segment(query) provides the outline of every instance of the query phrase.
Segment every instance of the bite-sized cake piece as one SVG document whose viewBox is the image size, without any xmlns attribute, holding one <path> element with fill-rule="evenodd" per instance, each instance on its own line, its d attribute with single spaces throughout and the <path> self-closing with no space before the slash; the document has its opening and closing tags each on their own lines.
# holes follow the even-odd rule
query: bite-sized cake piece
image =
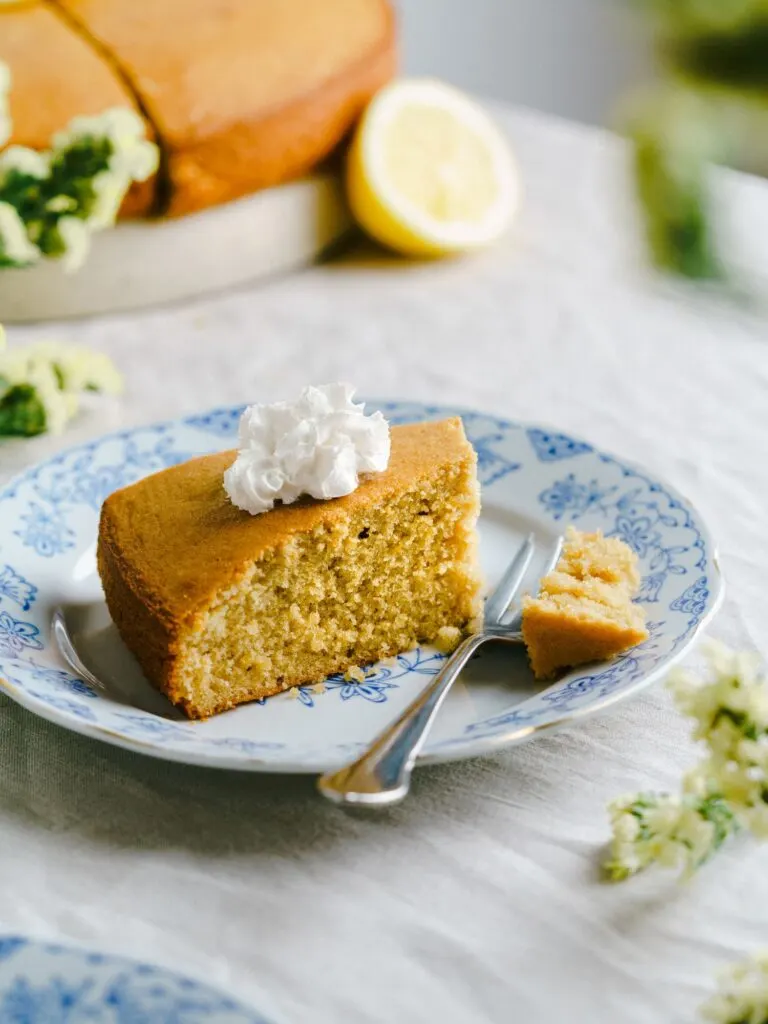
<svg viewBox="0 0 768 1024">
<path fill-rule="evenodd" d="M 163 147 L 168 178 L 167 213 L 181 215 L 302 176 L 327 156 L 346 135 L 374 93 L 392 76 L 395 69 L 395 21 L 388 0 L 124 0 L 55 0 L 85 35 L 104 50 L 131 86 L 152 121 Z"/>
<path fill-rule="evenodd" d="M 133 651 L 150 682 L 193 718 L 204 718 L 227 708 L 384 658 L 445 635 L 446 626 L 464 631 L 480 612 L 476 525 L 480 505 L 475 456 L 458 418 L 441 422 L 392 427 L 389 468 L 363 477 L 354 493 L 325 501 L 304 499 L 254 515 L 234 506 L 221 481 L 236 455 L 231 451 L 203 457 L 155 474 L 111 495 L 103 505 L 99 532 L 98 565 L 110 613 L 127 646 Z"/>
<path fill-rule="evenodd" d="M 522 631 L 532 669 L 537 679 L 549 679 L 562 671 L 586 663 L 608 659 L 647 639 L 644 610 L 632 601 L 640 586 L 636 555 L 623 541 L 597 533 L 585 534 L 569 526 L 561 557 L 554 571 L 542 579 L 537 597 L 524 597 L 522 613 Z"/>
</svg>

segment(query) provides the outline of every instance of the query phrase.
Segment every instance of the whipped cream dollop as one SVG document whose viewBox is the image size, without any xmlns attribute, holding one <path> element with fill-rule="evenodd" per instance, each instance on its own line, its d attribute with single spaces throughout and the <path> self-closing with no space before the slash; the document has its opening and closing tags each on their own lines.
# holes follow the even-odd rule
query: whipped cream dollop
<svg viewBox="0 0 768 1024">
<path fill-rule="evenodd" d="M 272 509 L 277 501 L 288 505 L 304 494 L 319 499 L 336 498 L 352 493 L 358 486 L 360 473 L 381 472 L 387 468 L 390 454 L 389 424 L 379 411 L 365 416 L 364 405 L 353 403 L 354 388 L 344 382 L 315 387 L 306 387 L 296 402 L 250 405 L 242 415 L 239 427 L 239 449 L 236 459 L 224 473 L 224 487 L 233 505 L 255 515 Z"/>
</svg>

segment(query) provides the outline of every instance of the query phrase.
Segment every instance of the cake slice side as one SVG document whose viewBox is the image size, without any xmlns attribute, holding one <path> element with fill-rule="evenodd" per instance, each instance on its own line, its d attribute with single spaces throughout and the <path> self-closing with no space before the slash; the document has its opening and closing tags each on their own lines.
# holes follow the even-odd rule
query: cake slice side
<svg viewBox="0 0 768 1024">
<path fill-rule="evenodd" d="M 463 632 L 480 612 L 476 527 L 479 505 L 475 455 L 458 420 L 393 428 L 391 468 L 364 481 L 357 491 L 343 499 L 286 506 L 254 518 L 232 507 L 222 489 L 220 476 L 232 454 L 212 456 L 155 475 L 111 497 L 103 508 L 98 557 L 108 606 L 123 639 L 137 657 L 148 679 L 191 717 L 201 717 L 384 658 L 437 638 L 445 626 Z"/>
<path fill-rule="evenodd" d="M 146 678 L 158 689 L 162 690 L 162 681 L 167 677 L 177 648 L 178 624 L 155 598 L 151 586 L 141 576 L 137 568 L 120 556 L 119 531 L 115 529 L 115 521 L 104 506 L 101 517 L 97 550 L 97 566 L 110 615 L 121 637 L 138 662 Z"/>
</svg>

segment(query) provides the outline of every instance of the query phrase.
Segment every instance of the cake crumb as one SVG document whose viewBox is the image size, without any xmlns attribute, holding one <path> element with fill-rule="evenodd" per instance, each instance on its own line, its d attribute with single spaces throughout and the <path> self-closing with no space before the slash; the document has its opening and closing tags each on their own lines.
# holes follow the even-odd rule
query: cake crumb
<svg viewBox="0 0 768 1024">
<path fill-rule="evenodd" d="M 360 667 L 354 666 L 347 670 L 344 676 L 345 681 L 361 683 L 365 682 L 365 673 Z"/>
<path fill-rule="evenodd" d="M 556 678 L 561 671 L 594 661 L 605 661 L 648 639 L 643 607 L 633 600 L 641 585 L 637 554 L 623 541 L 616 537 L 605 537 L 601 532 L 583 533 L 569 526 L 561 557 L 555 569 L 540 581 L 538 596 L 523 598 L 522 632 L 535 678 L 541 680 Z"/>
<path fill-rule="evenodd" d="M 448 654 L 452 653 L 457 646 L 461 638 L 461 632 L 456 626 L 444 626 L 439 629 L 434 642 L 436 647 L 441 653 Z"/>
<path fill-rule="evenodd" d="M 482 632 L 484 625 L 484 614 L 480 613 L 472 618 L 469 624 L 468 631 L 471 634 Z"/>
</svg>

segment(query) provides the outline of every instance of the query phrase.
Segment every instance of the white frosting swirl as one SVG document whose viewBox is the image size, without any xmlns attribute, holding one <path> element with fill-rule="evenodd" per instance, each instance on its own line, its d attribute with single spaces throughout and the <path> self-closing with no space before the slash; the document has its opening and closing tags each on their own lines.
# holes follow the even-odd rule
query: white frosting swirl
<svg viewBox="0 0 768 1024">
<path fill-rule="evenodd" d="M 338 383 L 304 389 L 298 401 L 248 406 L 242 415 L 239 427 L 239 449 L 236 459 L 224 474 L 224 487 L 233 505 L 255 515 L 273 508 L 277 500 L 289 505 L 304 494 L 319 499 L 331 499 L 351 493 L 358 487 L 360 473 L 381 472 L 387 468 L 390 452 L 389 424 L 380 412 L 365 416 L 363 404 L 353 403 L 354 387 Z"/>
</svg>

